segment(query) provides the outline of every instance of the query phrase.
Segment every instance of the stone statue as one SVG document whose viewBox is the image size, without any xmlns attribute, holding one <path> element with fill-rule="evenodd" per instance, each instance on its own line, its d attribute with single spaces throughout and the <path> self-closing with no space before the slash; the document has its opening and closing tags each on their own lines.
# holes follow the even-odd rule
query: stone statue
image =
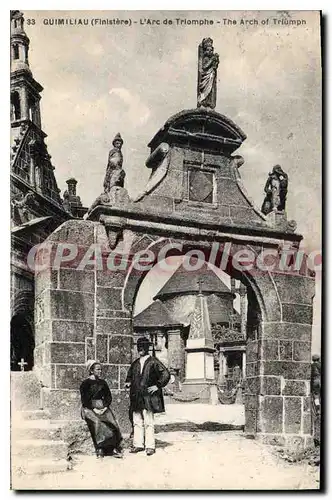
<svg viewBox="0 0 332 500">
<path fill-rule="evenodd" d="M 272 170 L 269 174 L 264 190 L 266 194 L 262 207 L 261 211 L 266 215 L 273 211 L 284 211 L 285 209 L 286 200 L 288 187 L 288 176 L 282 169 L 280 165 L 275 165 Z"/>
<path fill-rule="evenodd" d="M 216 96 L 217 88 L 216 84 L 217 76 L 217 70 L 219 63 L 219 54 L 214 53 L 213 42 L 212 38 L 204 38 L 198 48 L 198 74 L 197 97 L 197 107 L 215 108 L 216 104 Z"/>
<path fill-rule="evenodd" d="M 123 141 L 119 132 L 114 138 L 112 143 L 114 148 L 110 150 L 108 158 L 108 162 L 103 186 L 105 193 L 109 193 L 111 188 L 114 186 L 118 186 L 123 187 L 126 174 L 122 168 L 123 160 L 123 156 L 121 150 L 123 143 Z"/>
<path fill-rule="evenodd" d="M 63 194 L 63 200 L 62 205 L 65 210 L 69 213 L 71 213 L 70 198 L 70 196 L 68 190 L 66 190 Z"/>
</svg>

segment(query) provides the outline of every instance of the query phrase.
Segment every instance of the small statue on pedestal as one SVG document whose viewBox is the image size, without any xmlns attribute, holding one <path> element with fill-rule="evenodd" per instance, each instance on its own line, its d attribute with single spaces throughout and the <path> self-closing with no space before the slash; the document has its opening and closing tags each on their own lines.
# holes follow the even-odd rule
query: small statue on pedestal
<svg viewBox="0 0 332 500">
<path fill-rule="evenodd" d="M 105 193 L 109 193 L 111 188 L 114 186 L 124 187 L 125 172 L 122 168 L 123 160 L 123 155 L 121 149 L 123 144 L 123 140 L 119 132 L 114 138 L 112 143 L 114 148 L 110 150 L 108 158 L 108 162 L 105 177 L 103 186 Z"/>
<path fill-rule="evenodd" d="M 273 211 L 277 211 L 280 212 L 285 210 L 286 199 L 287 195 L 288 185 L 288 176 L 282 169 L 280 165 L 275 165 L 272 170 L 269 174 L 264 190 L 266 194 L 262 207 L 261 211 L 266 215 Z"/>
<path fill-rule="evenodd" d="M 213 109 L 216 107 L 217 79 L 217 70 L 219 63 L 219 54 L 214 53 L 213 42 L 212 38 L 204 38 L 198 48 L 198 74 L 197 97 L 197 107 L 204 107 Z"/>
</svg>

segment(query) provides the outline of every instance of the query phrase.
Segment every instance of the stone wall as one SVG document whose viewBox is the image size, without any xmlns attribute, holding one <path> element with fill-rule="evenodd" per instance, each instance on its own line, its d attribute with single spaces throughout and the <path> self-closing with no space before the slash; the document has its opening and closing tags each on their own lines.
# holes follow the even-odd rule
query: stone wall
<svg viewBox="0 0 332 500">
<path fill-rule="evenodd" d="M 131 359 L 132 333 L 130 312 L 122 308 L 121 294 L 126 272 L 110 273 L 95 268 L 94 264 L 79 270 L 76 262 L 70 266 L 57 269 L 48 269 L 36 274 L 36 299 L 35 306 L 36 328 L 35 369 L 43 384 L 43 406 L 51 409 L 53 418 L 63 418 L 80 419 L 79 385 L 87 375 L 85 364 L 88 359 L 97 359 L 103 364 L 103 376 L 109 384 L 113 397 L 114 407 L 124 426 L 127 428 L 128 400 L 124 392 L 124 382 Z M 96 237 L 96 224 L 92 222 L 70 221 L 52 234 L 48 242 L 65 240 L 66 244 L 78 243 L 80 247 L 80 254 L 84 254 Z"/>
<path fill-rule="evenodd" d="M 314 279 L 306 276 L 297 275 L 275 274 L 273 278 L 280 302 L 281 317 L 276 321 L 264 320 L 260 326 L 256 339 L 248 339 L 247 350 L 247 365 L 246 428 L 247 434 L 258 433 L 263 440 L 269 443 L 291 446 L 301 446 L 312 442 L 312 429 L 310 407 L 310 380 L 312 320 L 312 300 L 314 293 Z"/>
<path fill-rule="evenodd" d="M 98 358 L 103 365 L 104 374 L 113 394 L 115 410 L 124 427 L 128 428 L 128 399 L 124 390 L 125 377 L 132 358 L 133 337 L 131 313 L 139 287 L 147 271 L 137 271 L 125 265 L 117 270 L 98 269 L 94 260 L 83 268 L 74 263 L 56 270 L 49 269 L 36 275 L 36 307 L 35 311 L 36 333 L 35 366 L 43 385 L 43 406 L 51 409 L 55 418 L 79 418 L 79 385 L 86 376 L 85 363 L 88 358 Z M 312 298 L 314 294 L 314 279 L 305 275 L 266 273 L 246 276 L 246 283 L 254 295 L 260 310 L 261 321 L 256 334 L 248 339 L 247 354 L 247 392 L 245 400 L 246 422 L 246 433 L 258 436 L 270 443 L 284 443 L 303 444 L 311 442 L 311 430 L 309 394 L 312 308 Z M 85 253 L 91 244 L 100 242 L 107 243 L 105 228 L 101 223 L 89 221 L 69 221 L 52 234 L 48 241 L 78 244 L 80 257 Z M 156 254 L 165 243 L 181 241 L 155 237 L 132 231 L 133 250 L 143 250 L 148 248 Z M 204 245 L 212 245 L 213 235 L 212 230 Z M 264 248 L 264 240 L 259 248 Z"/>
</svg>

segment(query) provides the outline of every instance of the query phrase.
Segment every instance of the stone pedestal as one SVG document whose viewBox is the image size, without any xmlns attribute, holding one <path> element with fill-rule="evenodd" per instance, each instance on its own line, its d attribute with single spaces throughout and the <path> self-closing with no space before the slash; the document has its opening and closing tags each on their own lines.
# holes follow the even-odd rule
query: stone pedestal
<svg viewBox="0 0 332 500">
<path fill-rule="evenodd" d="M 197 396 L 199 402 L 214 404 L 218 403 L 217 385 L 216 385 L 214 369 L 214 353 L 215 351 L 212 338 L 209 315 L 206 298 L 200 291 L 196 299 L 195 307 L 191 321 L 189 336 L 186 348 L 186 363 L 185 380 L 182 386 L 183 391 L 188 394 Z"/>
</svg>

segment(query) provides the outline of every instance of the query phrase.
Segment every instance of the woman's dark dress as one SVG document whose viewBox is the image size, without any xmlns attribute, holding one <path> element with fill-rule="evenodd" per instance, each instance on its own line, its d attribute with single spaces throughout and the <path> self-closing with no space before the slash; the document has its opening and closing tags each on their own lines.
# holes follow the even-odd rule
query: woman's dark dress
<svg viewBox="0 0 332 500">
<path fill-rule="evenodd" d="M 118 424 L 114 415 L 110 407 L 112 400 L 112 396 L 110 390 L 106 381 L 102 379 L 94 379 L 88 378 L 82 382 L 80 388 L 82 407 L 82 418 L 86 421 L 96 450 L 101 448 L 105 454 L 119 448 L 122 438 Z M 101 415 L 97 415 L 93 410 L 94 407 L 100 409 L 107 407 L 107 410 Z"/>
</svg>

